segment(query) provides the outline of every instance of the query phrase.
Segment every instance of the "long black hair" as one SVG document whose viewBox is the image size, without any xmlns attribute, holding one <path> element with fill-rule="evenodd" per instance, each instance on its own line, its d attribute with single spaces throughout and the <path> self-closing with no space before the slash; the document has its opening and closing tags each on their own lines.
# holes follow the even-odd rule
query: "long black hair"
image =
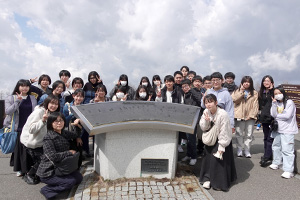
<svg viewBox="0 0 300 200">
<path fill-rule="evenodd" d="M 16 93 L 20 94 L 20 92 L 19 87 L 22 86 L 27 86 L 29 87 L 29 91 L 27 93 L 28 96 L 31 92 L 30 85 L 31 87 L 30 81 L 25 79 L 20 79 L 17 83 L 12 93 L 12 95 L 16 95 Z"/>
<path fill-rule="evenodd" d="M 274 84 L 274 80 L 273 79 L 270 75 L 267 75 L 263 77 L 261 83 L 261 85 L 259 93 L 259 97 L 262 97 L 264 92 L 266 88 L 265 88 L 264 84 L 263 84 L 266 78 L 269 78 L 272 84 Z"/>
<path fill-rule="evenodd" d="M 135 99 L 136 100 L 143 100 L 147 101 L 149 97 L 149 91 L 147 87 L 143 85 L 139 85 L 138 89 L 136 90 Z M 146 95 L 146 97 L 145 98 L 141 98 L 139 94 L 140 89 L 143 89 L 141 88 L 145 89 Z"/>
<path fill-rule="evenodd" d="M 287 100 L 289 99 L 287 95 L 286 94 L 285 90 L 280 86 L 276 87 L 274 90 L 275 92 L 276 88 L 278 90 L 283 94 L 283 99 L 284 109 L 286 106 Z M 273 99 L 275 97 L 274 93 L 273 95 Z"/>
<path fill-rule="evenodd" d="M 252 76 L 244 76 L 241 81 L 241 86 L 240 87 L 244 84 L 242 83 L 249 82 L 250 83 L 249 90 L 249 91 L 252 97 L 254 95 L 254 91 L 253 80 L 251 77 Z"/>
</svg>

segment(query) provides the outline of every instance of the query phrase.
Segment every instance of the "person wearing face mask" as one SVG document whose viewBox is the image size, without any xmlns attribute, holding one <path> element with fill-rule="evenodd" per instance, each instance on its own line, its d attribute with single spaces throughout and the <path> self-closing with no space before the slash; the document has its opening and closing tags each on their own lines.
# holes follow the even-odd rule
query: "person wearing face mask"
<svg viewBox="0 0 300 200">
<path fill-rule="evenodd" d="M 47 128 L 46 125 L 49 114 L 53 112 L 60 112 L 59 98 L 51 94 L 50 94 L 40 106 L 36 106 L 33 112 L 29 116 L 23 128 L 20 139 L 21 142 L 26 148 L 27 153 L 29 154 L 33 163 L 28 171 L 25 175 L 23 179 L 26 183 L 33 185 L 39 183 L 39 177 L 36 176 L 36 172 L 38 168 L 41 158 L 43 154 L 43 139 L 47 132 Z"/>
<path fill-rule="evenodd" d="M 298 128 L 296 118 L 296 107 L 293 101 L 288 98 L 283 88 L 277 87 L 274 91 L 274 97 L 272 97 L 272 105 L 270 111 L 271 115 L 278 123 L 278 130 L 272 130 L 271 136 L 274 140 L 272 145 L 273 155 L 273 159 L 272 163 L 269 167 L 274 170 L 278 169 L 283 164 L 282 168 L 284 172 L 281 176 L 288 179 L 293 177 L 294 167 L 294 160 L 295 156 L 294 151 L 294 138 L 295 134 L 298 134 Z"/>
<path fill-rule="evenodd" d="M 119 80 L 117 84 L 111 91 L 109 94 L 109 95 L 111 99 L 112 101 L 112 99 L 115 94 L 116 89 L 120 86 L 121 86 L 125 87 L 125 91 L 126 90 L 124 94 L 127 94 L 126 99 L 127 100 L 132 100 L 134 99 L 135 91 L 130 85 L 129 87 L 128 80 L 128 76 L 126 74 L 122 74 L 121 76 L 120 74 Z"/>
<path fill-rule="evenodd" d="M 128 96 L 126 93 L 126 87 L 122 86 L 118 86 L 120 87 L 117 87 L 114 94 L 112 98 L 112 101 L 126 101 Z"/>
<path fill-rule="evenodd" d="M 150 81 L 148 77 L 145 76 L 141 78 L 139 86 L 140 86 L 142 85 L 146 87 L 149 95 L 152 100 L 152 96 L 154 95 L 154 90 L 152 88 Z"/>
<path fill-rule="evenodd" d="M 151 100 L 151 96 L 149 95 L 148 88 L 146 86 L 142 85 L 140 85 L 137 90 L 136 92 L 135 99 L 135 100 L 140 101 L 149 101 Z"/>
<path fill-rule="evenodd" d="M 261 158 L 261 159 L 260 163 L 262 167 L 266 167 L 271 164 L 272 158 L 272 148 L 273 138 L 271 137 L 271 133 L 270 126 L 273 119 L 273 118 L 270 113 L 270 111 L 272 104 L 272 96 L 274 96 L 274 83 L 273 78 L 269 75 L 267 75 L 262 78 L 261 85 L 259 93 L 259 111 L 260 109 L 259 121 L 262 123 L 264 136 L 264 154 Z"/>
<path fill-rule="evenodd" d="M 244 148 L 244 154 L 247 158 L 251 158 L 250 150 L 252 142 L 254 138 L 253 137 L 254 125 L 257 118 L 258 110 L 258 93 L 254 90 L 252 77 L 248 76 L 244 76 L 241 81 L 241 85 L 240 85 L 239 89 L 235 90 L 231 95 L 234 103 L 234 112 L 236 132 L 237 144 L 237 156 L 242 158 L 243 154 L 243 146 Z"/>
</svg>

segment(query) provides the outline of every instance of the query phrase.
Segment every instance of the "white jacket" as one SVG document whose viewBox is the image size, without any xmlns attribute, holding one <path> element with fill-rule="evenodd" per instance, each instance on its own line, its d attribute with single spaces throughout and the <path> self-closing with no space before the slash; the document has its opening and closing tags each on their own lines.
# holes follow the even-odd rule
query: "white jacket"
<svg viewBox="0 0 300 200">
<path fill-rule="evenodd" d="M 45 108 L 44 107 L 36 106 L 34 110 L 30 115 L 27 120 L 23 128 L 20 138 L 21 143 L 25 145 L 26 147 L 34 149 L 43 146 L 43 139 L 47 132 L 47 127 L 46 122 L 43 122 L 42 119 L 45 112 Z"/>
<path fill-rule="evenodd" d="M 214 126 L 217 126 L 217 129 L 219 133 L 218 136 L 218 141 L 219 145 L 218 147 L 218 151 L 221 151 L 225 152 L 225 147 L 227 147 L 230 143 L 232 139 L 232 130 L 228 113 L 224 110 L 218 107 L 217 106 L 217 110 L 214 116 L 212 115 L 208 109 L 205 109 L 201 118 L 200 123 L 199 121 L 200 126 L 203 131 L 207 131 L 210 127 L 211 122 L 210 121 L 214 120 Z M 205 115 L 207 112 L 211 120 L 209 121 L 205 120 Z"/>
</svg>

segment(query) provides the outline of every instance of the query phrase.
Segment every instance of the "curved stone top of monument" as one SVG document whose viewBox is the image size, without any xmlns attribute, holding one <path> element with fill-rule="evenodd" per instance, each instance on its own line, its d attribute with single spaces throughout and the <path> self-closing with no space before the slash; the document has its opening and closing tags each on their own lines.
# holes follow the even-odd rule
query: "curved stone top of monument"
<svg viewBox="0 0 300 200">
<path fill-rule="evenodd" d="M 193 133 L 199 118 L 200 109 L 199 107 L 181 104 L 160 102 L 130 101 L 121 101 L 117 102 L 110 102 L 87 104 L 71 107 L 72 111 L 77 118 L 80 118 L 84 127 L 91 135 L 128 129 L 144 129 L 142 128 L 156 129 L 180 131 L 191 133 Z"/>
</svg>

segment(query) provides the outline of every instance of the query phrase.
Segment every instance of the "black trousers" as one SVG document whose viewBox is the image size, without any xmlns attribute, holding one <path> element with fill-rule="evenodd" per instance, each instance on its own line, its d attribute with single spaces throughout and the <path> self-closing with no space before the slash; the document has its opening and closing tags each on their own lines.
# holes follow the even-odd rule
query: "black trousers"
<svg viewBox="0 0 300 200">
<path fill-rule="evenodd" d="M 59 194 L 59 193 L 72 188 L 73 186 L 78 184 L 81 183 L 82 179 L 83 179 L 82 174 L 78 171 L 77 171 L 65 176 L 53 176 L 45 178 L 40 178 L 41 182 L 48 184 L 42 188 L 41 189 L 41 193 L 48 199 L 52 198 Z"/>
</svg>

